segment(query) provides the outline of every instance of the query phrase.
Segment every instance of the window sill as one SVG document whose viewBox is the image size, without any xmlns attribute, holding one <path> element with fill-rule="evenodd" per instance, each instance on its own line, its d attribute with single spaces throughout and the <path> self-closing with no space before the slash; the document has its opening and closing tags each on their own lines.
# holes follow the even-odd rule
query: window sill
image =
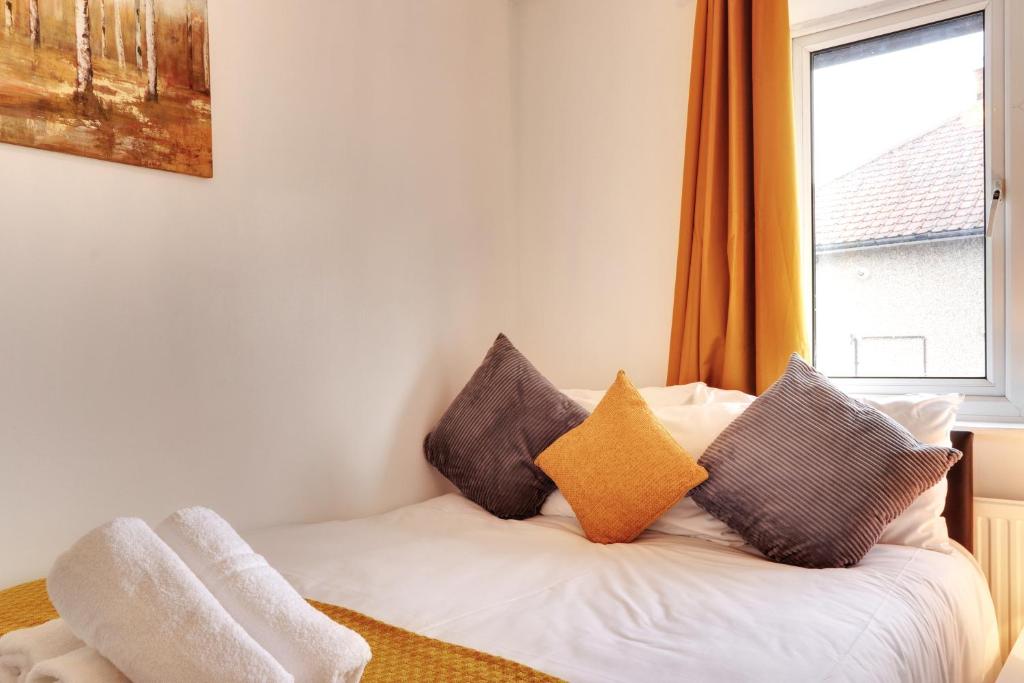
<svg viewBox="0 0 1024 683">
<path fill-rule="evenodd" d="M 980 431 L 1018 431 L 1024 433 L 1024 420 L 1019 419 L 1015 421 L 993 421 L 967 420 L 957 421 L 954 425 L 954 430 L 977 432 Z"/>
<path fill-rule="evenodd" d="M 987 429 L 1024 429 L 1024 417 L 1018 405 L 1005 397 L 967 395 L 959 411 L 958 425 L 969 425 Z"/>
</svg>

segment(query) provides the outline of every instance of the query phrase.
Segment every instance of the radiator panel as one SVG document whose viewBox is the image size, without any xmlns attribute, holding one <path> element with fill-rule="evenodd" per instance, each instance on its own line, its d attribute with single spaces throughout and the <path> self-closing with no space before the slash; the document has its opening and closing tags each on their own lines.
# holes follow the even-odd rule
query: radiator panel
<svg viewBox="0 0 1024 683">
<path fill-rule="evenodd" d="M 975 533 L 975 555 L 988 581 L 994 604 L 1000 631 L 1000 639 L 1003 658 L 1007 656 L 1024 624 L 1024 519 L 1024 502 L 983 498 L 976 498 L 975 503 L 976 524 Z"/>
</svg>

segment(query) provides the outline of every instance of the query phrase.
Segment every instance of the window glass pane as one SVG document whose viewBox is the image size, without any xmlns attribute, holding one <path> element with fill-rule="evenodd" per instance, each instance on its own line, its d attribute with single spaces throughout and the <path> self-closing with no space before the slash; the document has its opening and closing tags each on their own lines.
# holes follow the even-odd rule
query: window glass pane
<svg viewBox="0 0 1024 683">
<path fill-rule="evenodd" d="M 985 235 L 986 214 L 983 89 L 984 45 L 982 12 L 813 53 L 811 62 L 812 100 L 815 362 L 825 374 L 843 377 L 982 377 L 986 376 Z"/>
</svg>

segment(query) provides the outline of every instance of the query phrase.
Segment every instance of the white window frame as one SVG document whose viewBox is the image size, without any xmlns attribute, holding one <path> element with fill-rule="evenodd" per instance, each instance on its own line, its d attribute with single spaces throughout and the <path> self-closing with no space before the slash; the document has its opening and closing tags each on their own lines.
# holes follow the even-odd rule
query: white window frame
<svg viewBox="0 0 1024 683">
<path fill-rule="evenodd" d="M 1002 183 L 1002 199 L 997 205 L 990 236 L 986 241 L 987 366 L 985 379 L 911 378 L 836 378 L 836 382 L 847 392 L 863 394 L 937 393 L 963 392 L 967 397 L 960 413 L 962 419 L 978 422 L 1024 422 L 1024 233 L 1013 240 L 1014 229 L 1024 230 L 1024 192 L 1018 202 L 1013 191 L 1015 178 L 1024 179 L 1024 3 L 999 0 L 889 0 L 792 27 L 794 86 L 802 226 L 802 247 L 805 281 L 810 288 L 813 273 L 811 191 L 810 65 L 812 52 L 982 10 L 985 14 L 986 197 L 990 199 L 997 180 Z M 813 318 L 813 302 L 808 295 L 806 316 L 809 326 Z"/>
</svg>

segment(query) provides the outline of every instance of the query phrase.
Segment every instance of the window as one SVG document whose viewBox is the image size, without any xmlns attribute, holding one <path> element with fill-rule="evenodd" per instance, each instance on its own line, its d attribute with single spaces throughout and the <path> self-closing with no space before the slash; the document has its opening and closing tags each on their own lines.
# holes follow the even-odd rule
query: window
<svg viewBox="0 0 1024 683">
<path fill-rule="evenodd" d="M 1024 249 L 1006 250 L 1006 236 L 1015 216 L 1024 224 L 1024 213 L 1003 190 L 1013 169 L 1004 167 L 1005 149 L 1024 144 L 1024 119 L 1004 115 L 1006 103 L 1024 95 L 1024 68 L 1012 69 L 1017 41 L 1004 41 L 1012 23 L 1024 29 L 1024 14 L 1002 0 L 889 0 L 794 28 L 794 72 L 806 262 L 815 366 L 852 392 L 960 391 L 972 397 L 964 414 L 993 419 L 1020 419 L 1024 402 L 1024 364 L 1008 362 L 1020 341 L 1007 332 L 1024 325 L 1024 282 L 1013 264 L 1024 266 Z"/>
<path fill-rule="evenodd" d="M 985 270 L 984 14 L 976 13 L 811 52 L 812 235 L 814 248 L 813 331 L 815 362 L 822 371 L 837 377 L 935 377 L 980 378 L 986 376 Z"/>
</svg>

